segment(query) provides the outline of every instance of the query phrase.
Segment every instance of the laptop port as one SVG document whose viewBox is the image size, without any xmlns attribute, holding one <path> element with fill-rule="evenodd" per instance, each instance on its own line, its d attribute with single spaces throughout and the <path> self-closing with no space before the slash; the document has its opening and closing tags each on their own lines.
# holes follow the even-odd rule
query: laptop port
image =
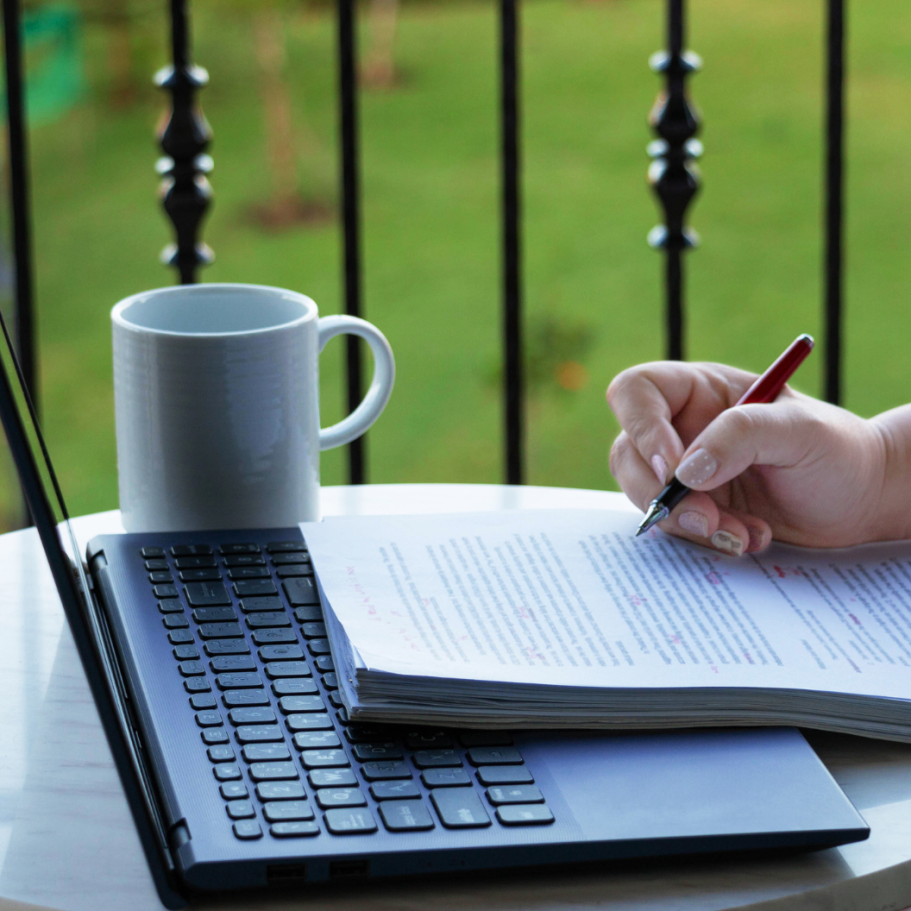
<svg viewBox="0 0 911 911">
<path fill-rule="evenodd" d="M 306 864 L 279 864 L 266 866 L 267 885 L 278 885 L 289 884 L 306 880 L 307 876 L 307 868 Z"/>
<path fill-rule="evenodd" d="M 368 860 L 347 860 L 345 861 L 334 861 L 329 863 L 329 873 L 330 879 L 336 880 L 343 879 L 355 879 L 369 876 L 370 868 Z"/>
</svg>

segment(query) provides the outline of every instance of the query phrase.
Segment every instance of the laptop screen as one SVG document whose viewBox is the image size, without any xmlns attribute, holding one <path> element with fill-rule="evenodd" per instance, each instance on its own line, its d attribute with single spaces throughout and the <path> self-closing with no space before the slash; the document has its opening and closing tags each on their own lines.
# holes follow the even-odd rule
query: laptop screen
<svg viewBox="0 0 911 911">
<path fill-rule="evenodd" d="M 2 370 L 0 381 L 3 386 L 0 405 L 0 413 L 26 500 L 54 570 L 51 548 L 58 550 L 60 557 L 67 558 L 74 568 L 83 594 L 89 591 L 80 549 L 71 526 L 63 497 L 38 424 L 34 407 L 26 387 L 6 322 L 0 312 L 0 327 L 2 334 L 0 345 L 0 363 Z"/>
</svg>

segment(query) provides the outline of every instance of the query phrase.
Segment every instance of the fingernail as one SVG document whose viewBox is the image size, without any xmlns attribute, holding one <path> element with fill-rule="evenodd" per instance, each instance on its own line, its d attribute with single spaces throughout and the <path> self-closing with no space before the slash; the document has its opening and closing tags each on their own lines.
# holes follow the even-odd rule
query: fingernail
<svg viewBox="0 0 911 911">
<path fill-rule="evenodd" d="M 702 537 L 707 537 L 708 533 L 708 519 L 702 514 L 695 511 L 687 511 L 680 514 L 676 521 L 683 530 Z"/>
<path fill-rule="evenodd" d="M 718 530 L 711 536 L 711 543 L 715 548 L 728 554 L 739 556 L 743 553 L 743 542 L 739 537 L 723 530 Z"/>
<path fill-rule="evenodd" d="M 668 467 L 666 461 L 661 455 L 657 454 L 651 458 L 650 463 L 658 479 L 661 484 L 666 484 Z"/>
<path fill-rule="evenodd" d="M 699 486 L 708 481 L 718 470 L 718 461 L 707 451 L 700 448 L 687 457 L 678 467 L 676 473 L 677 478 L 684 484 L 689 487 Z"/>
<path fill-rule="evenodd" d="M 756 551 L 761 549 L 763 545 L 765 536 L 764 530 L 762 529 L 747 525 L 747 527 L 749 534 L 749 542 L 748 551 Z"/>
</svg>

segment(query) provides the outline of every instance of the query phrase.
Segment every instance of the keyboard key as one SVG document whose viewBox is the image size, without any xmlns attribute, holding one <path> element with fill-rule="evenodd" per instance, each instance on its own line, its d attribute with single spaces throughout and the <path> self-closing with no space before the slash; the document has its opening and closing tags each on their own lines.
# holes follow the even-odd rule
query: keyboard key
<svg viewBox="0 0 911 911">
<path fill-rule="evenodd" d="M 263 814 L 266 820 L 271 822 L 310 820 L 314 819 L 314 812 L 309 802 L 305 800 L 295 800 L 270 803 L 265 804 L 263 808 Z"/>
<path fill-rule="evenodd" d="M 426 731 L 409 732 L 406 736 L 406 743 L 409 749 L 417 750 L 419 749 L 452 748 L 452 743 L 451 738 L 442 731 L 435 731 L 430 730 Z"/>
<path fill-rule="evenodd" d="M 225 555 L 248 554 L 256 554 L 260 553 L 261 549 L 259 545 L 254 543 L 235 543 L 233 544 L 221 544 L 218 549 L 220 554 Z"/>
<path fill-rule="evenodd" d="M 149 559 L 144 561 L 144 567 L 147 572 L 168 571 L 169 567 L 167 560 L 163 559 Z"/>
<path fill-rule="evenodd" d="M 328 699 L 331 705 L 338 709 L 345 708 L 344 701 L 339 690 L 334 690 L 328 692 Z"/>
<path fill-rule="evenodd" d="M 223 720 L 221 714 L 216 711 L 200 711 L 195 714 L 195 719 L 198 726 L 203 728 L 218 727 L 223 726 Z"/>
<path fill-rule="evenodd" d="M 367 805 L 366 798 L 358 788 L 333 789 L 329 788 L 316 790 L 316 800 L 321 809 L 327 809 L 335 807 L 358 807 Z"/>
<path fill-rule="evenodd" d="M 162 622 L 167 629 L 177 629 L 189 627 L 189 620 L 181 613 L 170 613 L 162 618 Z"/>
<path fill-rule="evenodd" d="M 285 719 L 286 725 L 289 731 L 294 732 L 325 730 L 333 730 L 332 720 L 327 713 L 315 713 L 313 714 L 294 714 L 288 715 Z"/>
<path fill-rule="evenodd" d="M 158 601 L 158 609 L 162 614 L 182 613 L 184 609 L 182 603 L 177 600 Z"/>
<path fill-rule="evenodd" d="M 301 821 L 297 822 L 283 822 L 275 824 L 270 827 L 270 832 L 274 837 L 283 838 L 315 836 L 320 833 L 320 829 L 317 823 L 312 821 Z"/>
<path fill-rule="evenodd" d="M 320 603 L 316 587 L 312 579 L 308 578 L 291 578 L 283 581 L 282 586 L 290 603 L 294 607 L 305 605 L 317 605 Z"/>
<path fill-rule="evenodd" d="M 339 748 L 341 744 L 337 734 L 332 730 L 327 730 L 323 731 L 307 731 L 296 733 L 293 738 L 295 746 L 300 750 L 317 749 L 332 749 Z"/>
<path fill-rule="evenodd" d="M 244 598 L 240 603 L 240 609 L 245 613 L 250 613 L 274 611 L 284 611 L 284 606 L 277 596 L 273 597 L 256 597 Z"/>
<path fill-rule="evenodd" d="M 233 690 L 222 693 L 222 700 L 226 707 L 260 706 L 269 705 L 270 700 L 264 690 Z"/>
<path fill-rule="evenodd" d="M 545 799 L 536 785 L 516 785 L 514 786 L 497 786 L 488 788 L 486 793 L 489 802 L 495 806 L 511 804 L 528 804 L 543 803 Z"/>
<path fill-rule="evenodd" d="M 416 751 L 413 755 L 413 760 L 416 766 L 421 769 L 429 768 L 452 767 L 462 767 L 461 757 L 457 751 L 452 749 L 434 749 L 432 750 L 422 750 Z"/>
<path fill-rule="evenodd" d="M 379 808 L 379 813 L 382 820 L 387 829 L 394 832 L 401 831 L 418 831 L 432 829 L 435 825 L 429 811 L 420 800 L 398 800 L 382 803 Z"/>
<path fill-rule="evenodd" d="M 318 693 L 318 689 L 316 683 L 311 679 L 296 679 L 289 678 L 276 680 L 272 685 L 272 689 L 275 694 L 279 696 L 292 695 L 313 695 Z"/>
<path fill-rule="evenodd" d="M 302 541 L 284 541 L 282 542 L 272 542 L 266 545 L 266 551 L 271 554 L 282 553 L 306 552 L 306 547 Z"/>
<path fill-rule="evenodd" d="M 464 828 L 483 827 L 491 825 L 491 821 L 480 799 L 474 790 L 469 788 L 443 788 L 431 791 L 431 799 L 444 826 L 448 828 Z"/>
<path fill-rule="evenodd" d="M 239 726 L 235 731 L 235 735 L 238 742 L 243 744 L 250 743 L 279 742 L 283 740 L 283 734 L 280 728 L 276 725 L 247 725 Z"/>
<path fill-rule="evenodd" d="M 283 714 L 303 713 L 314 712 L 326 712 L 326 706 L 319 696 L 303 695 L 305 696 L 283 696 L 279 698 L 279 707 Z"/>
<path fill-rule="evenodd" d="M 304 622 L 301 627 L 304 637 L 308 639 L 315 638 L 325 638 L 327 634 L 326 631 L 325 623 L 320 621 Z"/>
<path fill-rule="evenodd" d="M 236 837 L 243 840 L 252 840 L 262 837 L 262 830 L 258 822 L 254 820 L 242 820 L 234 823 L 233 828 Z"/>
<path fill-rule="evenodd" d="M 412 774 L 408 766 L 404 762 L 394 761 L 384 762 L 372 762 L 366 763 L 361 767 L 361 771 L 367 781 L 372 781 L 396 779 L 412 779 Z"/>
<path fill-rule="evenodd" d="M 275 712 L 269 707 L 253 707 L 251 708 L 240 708 L 232 709 L 228 714 L 229 719 L 233 725 L 252 724 L 274 724 L 276 720 Z"/>
<path fill-rule="evenodd" d="M 287 762 L 271 762 L 255 763 L 249 766 L 249 772 L 251 779 L 255 782 L 281 780 L 292 780 L 300 778 L 293 763 L 289 761 Z"/>
<path fill-rule="evenodd" d="M 173 583 L 173 577 L 169 571 L 154 571 L 149 573 L 149 582 L 154 584 Z"/>
<path fill-rule="evenodd" d="M 519 784 L 530 784 L 534 782 L 534 777 L 527 767 L 523 766 L 483 766 L 477 769 L 477 778 L 484 785 Z"/>
<path fill-rule="evenodd" d="M 369 809 L 365 808 L 342 809 L 338 808 L 326 811 L 325 816 L 327 827 L 330 833 L 338 835 L 351 835 L 371 833 L 377 831 L 377 825 Z"/>
<path fill-rule="evenodd" d="M 177 587 L 172 584 L 161 584 L 159 585 L 154 585 L 152 590 L 156 598 L 161 599 L 170 599 L 178 597 Z"/>
<path fill-rule="evenodd" d="M 412 781 L 379 781 L 370 785 L 370 792 L 377 801 L 420 798 L 421 794 L 420 788 Z"/>
<path fill-rule="evenodd" d="M 252 803 L 248 800 L 236 800 L 226 804 L 226 811 L 231 819 L 246 819 L 255 817 L 256 813 Z"/>
<path fill-rule="evenodd" d="M 467 758 L 471 764 L 476 766 L 489 765 L 508 765 L 523 764 L 523 759 L 518 750 L 512 747 L 473 747 L 468 750 Z"/>
<path fill-rule="evenodd" d="M 236 758 L 234 751 L 230 746 L 224 745 L 210 747 L 207 751 L 208 758 L 214 763 L 223 762 L 233 762 Z"/>
<path fill-rule="evenodd" d="M 275 661 L 300 660 L 304 658 L 304 653 L 300 646 L 296 644 L 285 644 L 265 646 L 259 649 L 258 653 L 261 660 L 268 662 Z"/>
<path fill-rule="evenodd" d="M 400 746 L 391 742 L 385 743 L 364 743 L 356 744 L 353 748 L 353 753 L 356 759 L 362 762 L 377 760 L 399 760 L 404 758 L 403 752 Z"/>
<path fill-rule="evenodd" d="M 297 641 L 294 631 L 289 629 L 257 629 L 252 634 L 252 638 L 255 644 L 260 645 L 266 645 L 276 643 L 292 643 Z"/>
<path fill-rule="evenodd" d="M 203 663 L 197 660 L 179 661 L 178 668 L 179 672 L 183 677 L 197 676 L 205 674 L 205 669 Z"/>
<path fill-rule="evenodd" d="M 229 741 L 228 734 L 223 728 L 211 728 L 205 729 L 201 732 L 202 740 L 208 745 L 226 744 Z"/>
<path fill-rule="evenodd" d="M 245 761 L 249 763 L 255 762 L 287 760 L 291 758 L 291 753 L 287 746 L 282 743 L 262 743 L 246 745 L 242 749 L 242 754 Z"/>
<path fill-rule="evenodd" d="M 166 556 L 163 548 L 155 546 L 150 547 L 145 547 L 141 548 L 140 553 L 143 558 L 158 558 Z"/>
<path fill-rule="evenodd" d="M 184 582 L 205 581 L 221 581 L 220 570 L 213 568 L 207 569 L 194 569 L 180 570 L 179 575 L 180 581 Z"/>
<path fill-rule="evenodd" d="M 233 587 L 236 595 L 241 598 L 253 596 L 277 595 L 277 590 L 271 579 L 250 579 L 248 580 L 238 580 L 233 583 Z"/>
<path fill-rule="evenodd" d="M 231 600 L 222 582 L 213 582 L 203 581 L 186 583 L 184 587 L 188 602 L 193 607 L 205 607 L 231 604 Z"/>
<path fill-rule="evenodd" d="M 264 685 L 262 678 L 256 673 L 250 673 L 238 672 L 236 673 L 221 673 L 216 676 L 216 683 L 220 690 L 252 688 L 262 688 Z"/>
<path fill-rule="evenodd" d="M 505 805 L 497 808 L 496 814 L 500 822 L 506 825 L 540 825 L 554 823 L 554 816 L 548 807 L 543 804 L 521 804 L 519 805 Z"/>
<path fill-rule="evenodd" d="M 307 642 L 309 652 L 314 656 L 318 656 L 331 653 L 330 645 L 328 639 L 312 639 Z"/>
<path fill-rule="evenodd" d="M 194 660 L 199 658 L 199 654 L 194 645 L 184 645 L 182 646 L 178 646 L 173 649 L 173 653 L 175 658 L 181 661 L 186 660 Z"/>
<path fill-rule="evenodd" d="M 203 568 L 217 568 L 217 563 L 214 557 L 208 556 L 190 556 L 178 558 L 174 561 L 179 570 L 183 570 Z"/>
<path fill-rule="evenodd" d="M 337 675 L 333 672 L 323 675 L 322 679 L 324 686 L 328 689 L 337 689 L 339 684 L 338 683 Z"/>
<path fill-rule="evenodd" d="M 265 567 L 251 566 L 246 566 L 229 569 L 227 575 L 229 580 L 233 581 L 241 579 L 252 579 L 269 578 L 269 572 Z"/>
<path fill-rule="evenodd" d="M 265 565 L 265 560 L 260 554 L 239 554 L 224 557 L 224 564 L 228 567 L 261 566 Z"/>
<path fill-rule="evenodd" d="M 243 632 L 238 623 L 209 623 L 200 625 L 198 631 L 203 640 L 223 638 L 243 638 Z"/>
<path fill-rule="evenodd" d="M 198 608 L 192 611 L 192 616 L 195 622 L 200 623 L 235 621 L 237 620 L 237 616 L 232 608 L 228 607 L 211 607 L 209 608 Z"/>
<path fill-rule="evenodd" d="M 308 772 L 308 779 L 312 787 L 316 788 L 347 787 L 356 787 L 359 783 L 355 774 L 350 768 L 336 768 L 334 769 L 315 769 Z"/>
<path fill-rule="evenodd" d="M 168 635 L 168 638 L 171 644 L 175 645 L 194 642 L 194 638 L 192 632 L 187 629 L 179 629 L 175 630 L 171 630 Z"/>
<path fill-rule="evenodd" d="M 251 656 L 247 655 L 231 655 L 213 658 L 210 663 L 213 670 L 218 673 L 230 671 L 242 671 L 255 670 L 257 665 Z"/>
<path fill-rule="evenodd" d="M 276 566 L 310 563 L 310 556 L 305 553 L 286 553 L 282 554 L 276 554 L 272 555 L 272 563 Z"/>
<path fill-rule="evenodd" d="M 241 781 L 234 781 L 232 782 L 226 782 L 221 785 L 219 789 L 222 797 L 227 800 L 244 799 L 248 797 L 249 793 L 245 784 Z"/>
<path fill-rule="evenodd" d="M 212 656 L 231 654 L 250 654 L 250 649 L 246 642 L 242 639 L 217 639 L 207 641 L 204 645 L 204 649 L 207 655 Z"/>
<path fill-rule="evenodd" d="M 272 679 L 278 678 L 297 677 L 311 677 L 311 672 L 309 666 L 305 661 L 279 661 L 266 664 L 265 669 L 266 675 Z"/>
<path fill-rule="evenodd" d="M 247 614 L 246 619 L 247 626 L 251 629 L 259 629 L 285 627 L 291 627 L 291 622 L 287 615 L 283 612 L 269 612 L 265 613 L 255 613 Z"/>
<path fill-rule="evenodd" d="M 348 725 L 350 721 L 347 708 L 343 707 L 339 708 L 336 714 L 340 724 L 344 725 Z"/>
<path fill-rule="evenodd" d="M 220 781 L 240 780 L 242 777 L 240 767 L 235 763 L 225 763 L 214 766 L 213 771 L 214 775 Z"/>
<path fill-rule="evenodd" d="M 211 555 L 213 551 L 211 546 L 203 544 L 192 544 L 190 545 L 176 545 L 171 547 L 171 552 L 174 557 L 182 557 L 200 555 Z"/>
<path fill-rule="evenodd" d="M 300 622 L 314 622 L 323 620 L 323 615 L 320 605 L 312 605 L 297 607 L 294 612 L 296 619 Z"/>
<path fill-rule="evenodd" d="M 200 710 L 213 709 L 217 707 L 217 702 L 214 696 L 208 693 L 193 695 L 190 699 L 191 707 L 195 710 Z"/>
<path fill-rule="evenodd" d="M 386 740 L 393 729 L 389 727 L 372 725 L 356 724 L 351 724 L 345 730 L 345 735 L 347 740 L 352 743 L 366 743 Z"/>
<path fill-rule="evenodd" d="M 314 575 L 312 564 L 306 563 L 304 564 L 282 566 L 276 567 L 276 575 L 281 579 L 303 577 L 310 577 Z"/>
<path fill-rule="evenodd" d="M 314 662 L 320 672 L 324 673 L 336 671 L 331 655 L 317 657 Z"/>
<path fill-rule="evenodd" d="M 211 688 L 207 678 L 203 677 L 192 677 L 184 680 L 183 684 L 186 691 L 191 694 L 197 693 L 210 692 Z"/>
<path fill-rule="evenodd" d="M 276 782 L 266 782 L 256 785 L 256 794 L 261 801 L 306 800 L 306 793 L 300 781 L 278 781 Z"/>
<path fill-rule="evenodd" d="M 344 750 L 338 749 L 317 749 L 315 750 L 306 750 L 301 753 L 301 762 L 305 769 L 328 768 L 343 768 L 349 766 L 349 762 Z"/>
<path fill-rule="evenodd" d="M 422 780 L 426 786 L 431 788 L 438 787 L 454 787 L 467 786 L 471 785 L 471 779 L 467 772 L 461 768 L 431 768 L 423 771 L 421 775 Z"/>
</svg>

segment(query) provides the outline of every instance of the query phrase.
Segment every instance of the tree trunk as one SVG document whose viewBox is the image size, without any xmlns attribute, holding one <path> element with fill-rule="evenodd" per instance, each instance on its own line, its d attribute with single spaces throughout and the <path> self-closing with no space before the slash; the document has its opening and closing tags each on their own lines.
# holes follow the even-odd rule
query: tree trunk
<svg viewBox="0 0 911 911">
<path fill-rule="evenodd" d="M 397 75 L 394 58 L 394 50 L 397 25 L 398 0 L 370 0 L 370 25 L 371 43 L 363 69 L 361 79 L 364 86 L 368 88 L 384 90 L 392 89 L 397 81 Z"/>
</svg>

